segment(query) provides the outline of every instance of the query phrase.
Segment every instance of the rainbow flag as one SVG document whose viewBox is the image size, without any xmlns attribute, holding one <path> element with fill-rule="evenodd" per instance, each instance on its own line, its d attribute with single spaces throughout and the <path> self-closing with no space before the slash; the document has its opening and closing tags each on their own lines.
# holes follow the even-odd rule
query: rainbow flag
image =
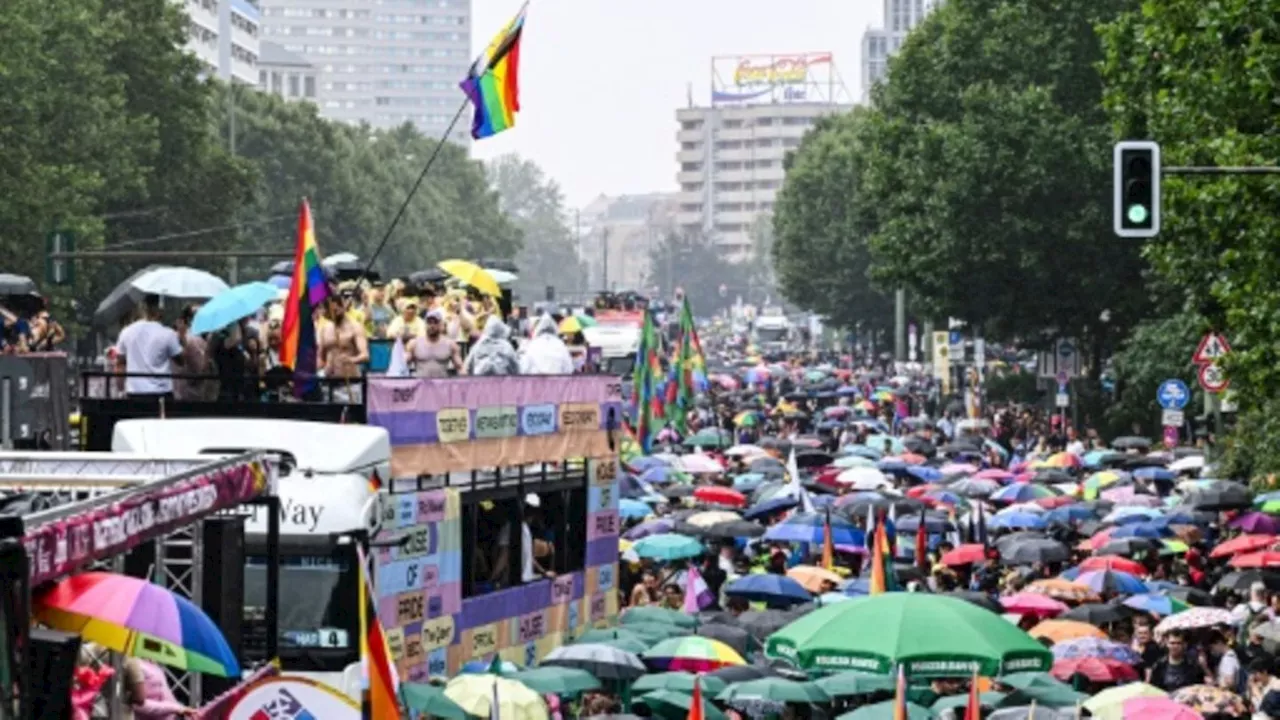
<svg viewBox="0 0 1280 720">
<path fill-rule="evenodd" d="M 654 440 L 661 429 L 666 415 L 661 384 L 663 379 L 661 366 L 659 339 L 650 310 L 645 309 L 640 341 L 635 362 L 632 399 L 634 403 L 632 414 L 636 435 L 644 454 L 650 454 Z"/>
<path fill-rule="evenodd" d="M 705 359 L 687 297 L 683 301 L 679 322 L 680 336 L 671 364 L 671 380 L 668 386 L 667 397 L 668 409 L 673 417 L 668 418 L 676 429 L 683 435 L 686 431 L 686 415 L 694 405 L 698 387 L 706 383 Z"/>
<path fill-rule="evenodd" d="M 309 202 L 304 197 L 300 206 L 293 275 L 284 305 L 284 316 L 281 329 L 280 364 L 294 370 L 294 395 L 303 396 L 314 386 L 316 374 L 317 348 L 314 311 L 329 295 L 329 289 L 315 237 L 314 226 Z"/>
<path fill-rule="evenodd" d="M 366 556 L 361 546 L 357 544 L 359 599 L 361 655 L 362 674 L 369 710 L 364 716 L 370 720 L 400 720 L 398 700 L 399 680 L 382 627 L 377 617 L 375 596 L 367 569 Z"/>
<path fill-rule="evenodd" d="M 472 65 L 467 77 L 459 84 L 474 107 L 472 134 L 473 139 L 481 139 L 495 135 L 515 125 L 515 114 L 519 111 L 518 84 L 519 48 L 528 4 L 526 3 L 517 14 L 492 41 Z"/>
</svg>

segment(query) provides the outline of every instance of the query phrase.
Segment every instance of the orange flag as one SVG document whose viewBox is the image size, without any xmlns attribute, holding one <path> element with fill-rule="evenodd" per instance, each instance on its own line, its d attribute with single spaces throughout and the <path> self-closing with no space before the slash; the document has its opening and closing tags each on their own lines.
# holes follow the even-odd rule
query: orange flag
<svg viewBox="0 0 1280 720">
<path fill-rule="evenodd" d="M 975 667 L 971 682 L 964 720 L 982 720 L 980 699 L 979 696 L 979 677 L 977 669 Z"/>
<path fill-rule="evenodd" d="M 830 519 L 830 512 L 828 508 L 826 514 L 826 518 L 824 524 L 822 562 L 822 566 L 829 571 L 834 571 L 835 564 L 834 559 L 834 546 L 832 529 Z"/>
<path fill-rule="evenodd" d="M 690 708 L 686 720 L 704 720 L 703 704 L 700 686 L 700 678 L 695 677 L 695 681 Z"/>
<path fill-rule="evenodd" d="M 906 694 L 907 684 L 905 676 L 905 669 L 903 665 L 899 663 L 894 705 L 894 715 L 893 720 L 909 720 L 909 714 L 907 704 Z"/>
</svg>

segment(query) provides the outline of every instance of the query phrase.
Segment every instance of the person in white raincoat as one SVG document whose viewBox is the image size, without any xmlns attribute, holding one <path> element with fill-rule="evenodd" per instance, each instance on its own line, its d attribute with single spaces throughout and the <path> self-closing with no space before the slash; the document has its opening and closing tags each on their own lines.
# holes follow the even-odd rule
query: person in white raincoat
<svg viewBox="0 0 1280 720">
<path fill-rule="evenodd" d="M 520 373 L 527 375 L 549 375 L 572 374 L 575 368 L 573 359 L 567 346 L 558 334 L 558 329 L 554 319 L 546 314 L 542 314 L 536 322 L 532 339 L 526 343 L 520 353 Z"/>
</svg>

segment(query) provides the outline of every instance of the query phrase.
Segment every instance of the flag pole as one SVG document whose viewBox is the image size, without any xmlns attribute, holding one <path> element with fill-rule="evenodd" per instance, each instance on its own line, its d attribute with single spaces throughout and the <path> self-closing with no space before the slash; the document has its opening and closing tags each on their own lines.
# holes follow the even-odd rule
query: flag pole
<svg viewBox="0 0 1280 720">
<path fill-rule="evenodd" d="M 363 275 L 368 276 L 376 260 L 385 247 L 406 211 L 419 188 L 444 146 L 457 123 L 471 102 L 469 98 L 465 97 L 425 164 L 422 170 L 407 195 L 404 201 L 385 232 L 379 244 L 367 262 Z"/>
</svg>

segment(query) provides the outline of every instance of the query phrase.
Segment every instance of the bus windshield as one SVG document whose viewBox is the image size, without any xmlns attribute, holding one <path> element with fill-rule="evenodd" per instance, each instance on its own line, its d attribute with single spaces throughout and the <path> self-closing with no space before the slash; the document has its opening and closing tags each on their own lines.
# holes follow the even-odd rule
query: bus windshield
<svg viewBox="0 0 1280 720">
<path fill-rule="evenodd" d="M 358 614 L 351 610 L 358 604 L 358 583 L 353 551 L 338 547 L 334 555 L 281 553 L 279 610 L 280 650 L 292 669 L 326 671 L 339 670 L 358 659 Z M 247 657 L 257 659 L 265 651 L 266 557 L 250 556 L 245 559 L 245 648 Z"/>
<path fill-rule="evenodd" d="M 755 332 L 759 342 L 778 342 L 787 340 L 788 330 L 785 328 L 757 328 Z"/>
</svg>

